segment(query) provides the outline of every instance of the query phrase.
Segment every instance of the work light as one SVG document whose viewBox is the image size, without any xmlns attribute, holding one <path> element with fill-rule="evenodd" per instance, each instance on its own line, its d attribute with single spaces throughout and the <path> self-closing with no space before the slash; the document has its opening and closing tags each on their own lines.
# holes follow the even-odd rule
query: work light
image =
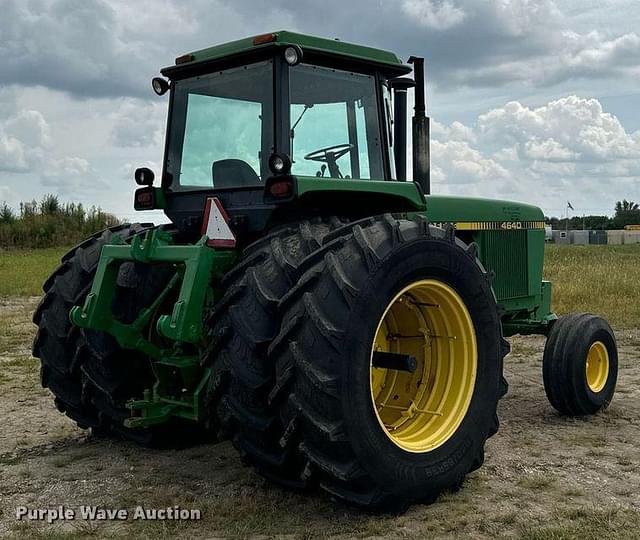
<svg viewBox="0 0 640 540">
<path fill-rule="evenodd" d="M 145 167 L 135 169 L 134 178 L 138 185 L 142 185 L 151 186 L 154 180 L 154 175 L 153 171 Z"/>
<path fill-rule="evenodd" d="M 160 96 L 164 94 L 168 91 L 169 87 L 169 83 L 163 78 L 159 77 L 154 77 L 152 80 L 152 87 L 155 93 Z"/>
<path fill-rule="evenodd" d="M 290 66 L 294 66 L 301 62 L 302 58 L 302 51 L 300 47 L 296 46 L 288 46 L 284 52 L 284 59 Z"/>
<path fill-rule="evenodd" d="M 287 174 L 291 167 L 291 159 L 285 154 L 281 154 L 275 153 L 270 156 L 269 161 L 269 167 L 271 171 L 275 174 Z"/>
</svg>

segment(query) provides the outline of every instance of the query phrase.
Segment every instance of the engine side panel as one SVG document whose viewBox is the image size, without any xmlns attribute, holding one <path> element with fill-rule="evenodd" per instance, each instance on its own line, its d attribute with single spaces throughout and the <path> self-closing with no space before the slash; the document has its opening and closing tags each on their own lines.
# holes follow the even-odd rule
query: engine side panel
<svg viewBox="0 0 640 540">
<path fill-rule="evenodd" d="M 505 311 L 505 333 L 525 333 L 542 331 L 548 322 L 555 317 L 550 310 L 551 283 L 543 281 L 544 247 L 544 216 L 541 210 L 535 206 L 508 201 L 444 196 L 427 196 L 427 209 L 425 214 L 432 223 L 443 226 L 450 224 L 456 228 L 456 235 L 467 242 L 475 242 L 478 246 L 478 255 L 485 268 L 494 276 L 492 283 L 498 302 Z"/>
</svg>

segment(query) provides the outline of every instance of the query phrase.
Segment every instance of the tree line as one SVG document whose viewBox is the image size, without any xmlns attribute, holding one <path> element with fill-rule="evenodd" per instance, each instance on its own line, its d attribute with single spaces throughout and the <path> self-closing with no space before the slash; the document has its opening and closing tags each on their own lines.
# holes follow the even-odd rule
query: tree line
<svg viewBox="0 0 640 540">
<path fill-rule="evenodd" d="M 0 206 L 0 249 L 17 247 L 34 248 L 72 245 L 81 241 L 95 232 L 118 223 L 118 218 L 95 206 L 86 209 L 81 203 L 61 203 L 57 195 L 47 194 L 39 201 L 21 202 L 18 212 L 5 203 Z M 605 230 L 622 229 L 627 225 L 640 225 L 640 205 L 632 201 L 623 200 L 616 203 L 613 217 L 600 215 L 572 216 L 569 220 L 569 229 Z M 546 221 L 556 229 L 565 229 L 567 218 L 547 217 Z"/>
<path fill-rule="evenodd" d="M 0 206 L 0 248 L 35 248 L 72 245 L 77 243 L 99 230 L 118 224 L 118 219 L 111 214 L 104 212 L 101 208 L 94 206 L 86 208 L 80 203 L 61 203 L 56 195 L 47 194 L 39 201 L 22 202 L 17 211 L 4 203 Z"/>
<path fill-rule="evenodd" d="M 616 202 L 613 217 L 598 215 L 576 216 L 569 217 L 568 229 L 579 230 L 583 229 L 590 230 L 614 230 L 623 229 L 628 225 L 640 225 L 640 205 L 632 201 L 623 200 Z M 545 220 L 555 229 L 565 229 L 567 224 L 566 218 L 548 217 Z"/>
</svg>

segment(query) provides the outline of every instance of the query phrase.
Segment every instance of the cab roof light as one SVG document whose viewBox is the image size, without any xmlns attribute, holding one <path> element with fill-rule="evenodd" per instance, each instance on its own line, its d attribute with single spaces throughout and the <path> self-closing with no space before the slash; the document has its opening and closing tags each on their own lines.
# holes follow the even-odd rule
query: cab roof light
<svg viewBox="0 0 640 540">
<path fill-rule="evenodd" d="M 175 64 L 178 65 L 190 62 L 194 60 L 194 55 L 189 53 L 190 54 L 185 54 L 176 58 L 175 60 Z"/>
<path fill-rule="evenodd" d="M 274 42 L 277 40 L 277 35 L 274 33 L 267 33 L 269 34 L 264 34 L 256 36 L 253 39 L 253 45 L 255 46 L 264 44 Z"/>
</svg>

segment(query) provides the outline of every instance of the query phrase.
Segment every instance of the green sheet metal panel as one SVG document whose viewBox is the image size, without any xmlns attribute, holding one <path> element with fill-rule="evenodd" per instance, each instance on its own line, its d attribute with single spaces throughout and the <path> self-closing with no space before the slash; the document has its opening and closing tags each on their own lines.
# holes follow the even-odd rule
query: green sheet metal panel
<svg viewBox="0 0 640 540">
<path fill-rule="evenodd" d="M 528 230 L 516 230 L 514 231 L 485 231 L 481 233 L 482 239 L 480 243 L 480 259 L 488 271 L 495 273 L 493 284 L 497 299 L 501 300 L 529 296 L 528 247 Z"/>
<path fill-rule="evenodd" d="M 297 197 L 302 201 L 308 196 L 322 192 L 329 193 L 334 192 L 337 198 L 344 192 L 362 193 L 363 196 L 374 193 L 402 198 L 406 200 L 407 204 L 415 210 L 425 210 L 425 204 L 424 199 L 416 184 L 412 182 L 396 182 L 373 180 L 337 180 L 318 177 L 296 176 L 296 183 Z"/>
<path fill-rule="evenodd" d="M 544 229 L 544 215 L 541 209 L 535 206 L 523 203 L 504 200 L 436 195 L 428 195 L 426 199 L 427 203 L 427 214 L 431 222 L 521 222 L 528 221 L 543 222 L 540 226 Z"/>
<path fill-rule="evenodd" d="M 411 68 L 405 65 L 395 53 L 381 49 L 345 42 L 335 39 L 330 39 L 286 31 L 277 31 L 263 35 L 273 37 L 268 41 L 254 46 L 255 36 L 249 37 L 195 51 L 185 56 L 191 56 L 191 60 L 180 62 L 186 64 L 193 64 L 199 62 L 219 59 L 257 49 L 276 45 L 284 47 L 290 45 L 297 45 L 304 49 L 311 50 L 327 54 L 337 55 L 367 62 L 385 65 L 405 73 L 411 72 Z"/>
</svg>

